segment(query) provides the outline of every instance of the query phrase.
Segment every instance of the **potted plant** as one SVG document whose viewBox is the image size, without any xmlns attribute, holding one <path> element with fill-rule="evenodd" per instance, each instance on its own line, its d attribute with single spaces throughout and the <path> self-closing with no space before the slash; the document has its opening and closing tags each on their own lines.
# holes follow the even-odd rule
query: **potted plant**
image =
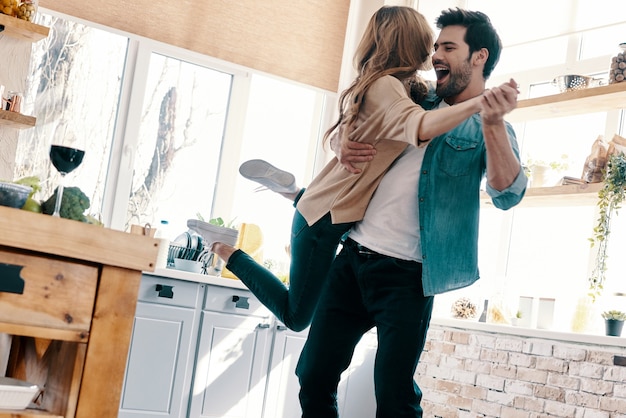
<svg viewBox="0 0 626 418">
<path fill-rule="evenodd" d="M 558 178 L 561 173 L 569 168 L 568 158 L 568 154 L 563 154 L 560 161 L 558 160 L 547 162 L 543 160 L 538 160 L 528 159 L 525 165 L 527 168 L 530 175 L 531 187 L 537 187 L 554 186 L 558 182 Z"/>
<path fill-rule="evenodd" d="M 593 235 L 590 239 L 592 248 L 597 245 L 597 250 L 594 268 L 589 277 L 590 295 L 593 300 L 600 295 L 603 289 L 606 277 L 607 263 L 607 250 L 608 240 L 610 233 L 612 216 L 617 213 L 626 198 L 626 156 L 622 152 L 615 154 L 611 154 L 608 159 L 603 174 L 603 186 L 598 193 L 598 198 L 599 216 L 596 225 L 593 230 Z"/>
<path fill-rule="evenodd" d="M 523 315 L 521 310 L 518 310 L 515 315 L 515 316 L 511 318 L 511 323 L 513 326 L 517 326 L 519 322 L 519 321 L 522 317 L 522 315 Z"/>
<path fill-rule="evenodd" d="M 626 319 L 626 313 L 616 310 L 610 310 L 604 312 L 601 314 L 605 321 L 606 335 L 609 336 L 620 336 L 623 328 L 624 322 Z"/>
</svg>

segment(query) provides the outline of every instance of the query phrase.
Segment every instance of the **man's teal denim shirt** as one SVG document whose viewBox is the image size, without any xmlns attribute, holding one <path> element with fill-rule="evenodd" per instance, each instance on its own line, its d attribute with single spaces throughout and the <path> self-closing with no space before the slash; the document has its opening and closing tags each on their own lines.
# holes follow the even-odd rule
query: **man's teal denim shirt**
<svg viewBox="0 0 626 418">
<path fill-rule="evenodd" d="M 425 152 L 419 183 L 419 201 L 420 229 L 423 265 L 422 279 L 424 294 L 429 296 L 468 286 L 479 279 L 478 258 L 479 203 L 481 182 L 486 172 L 486 152 L 480 115 L 475 114 L 449 132 L 432 139 Z M 519 203 L 525 194 L 527 179 L 521 167 L 517 177 L 508 188 L 498 192 L 487 184 L 486 190 L 496 208 L 506 210 Z M 505 123 L 513 151 L 519 159 L 519 149 L 514 131 L 509 123 Z M 431 95 L 422 105 L 427 109 L 435 107 L 441 100 Z"/>
</svg>

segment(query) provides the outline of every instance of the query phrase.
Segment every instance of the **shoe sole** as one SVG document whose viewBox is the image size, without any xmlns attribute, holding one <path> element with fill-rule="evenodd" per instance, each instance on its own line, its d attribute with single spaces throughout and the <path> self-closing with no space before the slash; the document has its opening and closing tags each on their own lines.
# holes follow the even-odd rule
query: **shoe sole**
<svg viewBox="0 0 626 418">
<path fill-rule="evenodd" d="M 239 173 L 245 178 L 258 183 L 277 193 L 293 193 L 299 190 L 296 186 L 295 181 L 295 177 L 290 173 L 280 169 L 263 160 L 256 159 L 244 162 L 239 168 Z"/>
<path fill-rule="evenodd" d="M 206 244 L 210 247 L 214 242 L 220 242 L 231 246 L 235 246 L 237 242 L 239 234 L 239 230 L 213 225 L 206 222 L 195 219 L 189 219 L 186 226 L 201 235 Z"/>
</svg>

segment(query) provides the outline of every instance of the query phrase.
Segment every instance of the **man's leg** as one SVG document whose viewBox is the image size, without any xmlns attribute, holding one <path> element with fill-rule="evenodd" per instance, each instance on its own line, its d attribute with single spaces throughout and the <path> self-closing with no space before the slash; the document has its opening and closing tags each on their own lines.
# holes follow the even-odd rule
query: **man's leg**
<svg viewBox="0 0 626 418">
<path fill-rule="evenodd" d="M 378 332 L 378 348 L 376 356 L 374 375 L 377 404 L 377 418 L 413 418 L 422 417 L 421 398 L 422 394 L 414 379 L 415 370 L 424 346 L 433 306 L 434 297 L 424 297 L 421 284 L 421 264 L 382 256 L 380 259 L 372 259 L 363 268 L 361 277 L 364 294 L 370 315 L 374 318 Z"/>
<path fill-rule="evenodd" d="M 334 261 L 321 299 L 314 317 L 307 340 L 296 369 L 296 373 L 300 381 L 300 401 L 303 413 L 302 418 L 338 418 L 337 389 L 341 373 L 346 370 L 350 363 L 354 349 L 363 334 L 372 327 L 373 323 L 369 318 L 362 303 L 359 288 L 352 267 L 353 255 L 344 248 Z"/>
</svg>

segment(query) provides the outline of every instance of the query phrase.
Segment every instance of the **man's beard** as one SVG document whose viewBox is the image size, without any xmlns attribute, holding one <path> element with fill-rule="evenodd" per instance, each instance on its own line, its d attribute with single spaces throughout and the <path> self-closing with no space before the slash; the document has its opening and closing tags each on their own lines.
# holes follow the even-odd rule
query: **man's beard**
<svg viewBox="0 0 626 418">
<path fill-rule="evenodd" d="M 445 84 L 438 84 L 436 87 L 436 93 L 439 98 L 447 98 L 459 95 L 470 83 L 472 74 L 472 69 L 469 60 L 464 61 L 459 69 L 450 69 L 448 80 Z"/>
</svg>

